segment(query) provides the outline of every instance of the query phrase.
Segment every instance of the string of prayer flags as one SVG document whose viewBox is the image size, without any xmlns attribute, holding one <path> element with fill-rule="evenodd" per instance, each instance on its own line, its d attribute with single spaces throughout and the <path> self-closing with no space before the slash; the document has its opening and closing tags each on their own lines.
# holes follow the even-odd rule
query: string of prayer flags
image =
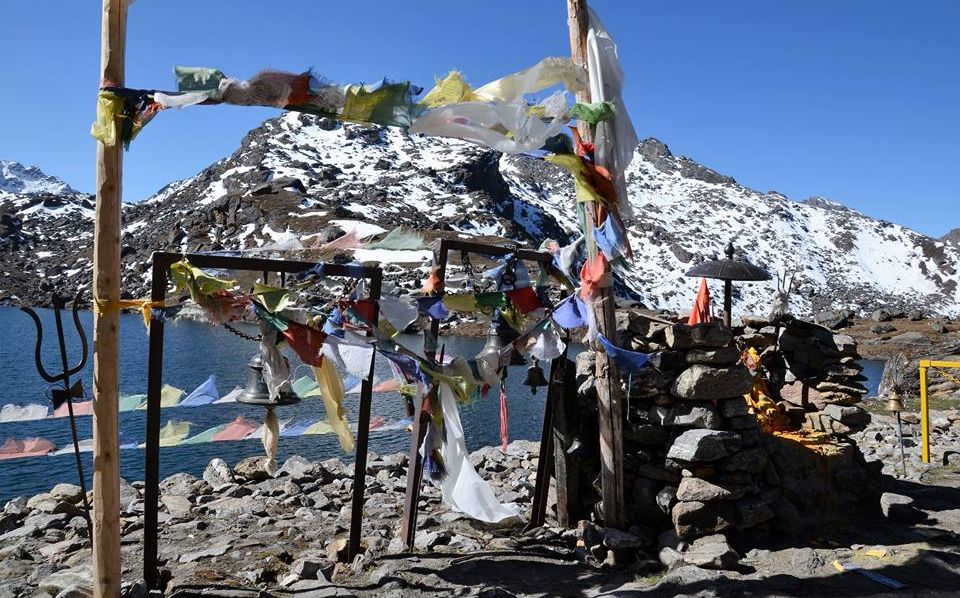
<svg viewBox="0 0 960 598">
<path fill-rule="evenodd" d="M 626 231 L 619 219 L 611 212 L 607 216 L 602 225 L 593 229 L 592 233 L 597 246 L 601 250 L 608 261 L 613 262 L 621 258 L 632 254 L 626 235 Z"/>
<path fill-rule="evenodd" d="M 614 118 L 615 114 L 615 105 L 609 101 L 586 103 L 576 103 L 567 113 L 570 118 L 587 122 L 595 126 L 600 122 Z"/>
<path fill-rule="evenodd" d="M 304 363 L 318 368 L 322 359 L 321 349 L 328 336 L 325 332 L 288 320 L 286 329 L 282 333 L 288 345 Z M 294 384 L 294 391 L 300 393 Z"/>
<path fill-rule="evenodd" d="M 206 380 L 179 403 L 178 406 L 189 407 L 211 404 L 220 397 L 216 384 L 216 377 L 212 373 Z"/>
<path fill-rule="evenodd" d="M 343 383 L 330 360 L 324 359 L 320 366 L 312 368 L 318 385 L 318 389 L 323 401 L 327 416 L 327 422 L 337 435 L 342 449 L 346 452 L 352 452 L 355 446 L 355 442 L 346 419 L 346 415 L 343 405 L 345 391 Z"/>
<path fill-rule="evenodd" d="M 434 319 L 443 321 L 449 317 L 449 312 L 444 305 L 443 298 L 438 295 L 433 297 L 423 297 L 417 298 L 418 308 L 420 313 L 427 315 Z"/>
<path fill-rule="evenodd" d="M 338 370 L 364 380 L 369 379 L 371 366 L 375 350 L 373 345 L 365 342 L 357 343 L 349 342 L 334 336 L 328 336 L 321 349 L 322 355 L 333 363 Z"/>
<path fill-rule="evenodd" d="M 523 314 L 529 313 L 538 309 L 542 306 L 540 299 L 536 291 L 530 287 L 515 289 L 506 291 L 506 295 L 509 299 L 512 305 Z"/>
<path fill-rule="evenodd" d="M 505 293 L 500 291 L 495 291 L 491 292 L 475 293 L 476 303 L 479 308 L 498 309 L 505 309 L 509 306 L 509 302 Z"/>
<path fill-rule="evenodd" d="M 411 324 L 417 320 L 419 313 L 418 306 L 410 300 L 405 300 L 392 297 L 382 297 L 379 301 L 380 314 L 383 318 L 387 319 L 394 328 L 399 332 L 406 330 Z"/>
<path fill-rule="evenodd" d="M 553 320 L 562 328 L 569 330 L 585 326 L 587 322 L 585 315 L 588 308 L 577 293 L 571 295 L 553 311 L 552 316 Z"/>
<path fill-rule="evenodd" d="M 4 444 L 0 448 L 0 460 L 14 459 L 18 458 L 36 456 L 46 455 L 54 451 L 55 445 L 50 441 L 46 439 L 36 437 L 32 437 L 19 440 L 12 438 L 7 438 Z"/>
<path fill-rule="evenodd" d="M 442 79 L 437 79 L 434 88 L 429 91 L 419 103 L 428 108 L 436 108 L 452 104 L 475 101 L 481 101 L 478 97 L 474 95 L 472 88 L 464 79 L 460 71 L 452 70 Z"/>
<path fill-rule="evenodd" d="M 632 374 L 639 373 L 651 361 L 651 354 L 632 351 L 616 347 L 602 334 L 598 334 L 598 340 L 606 353 L 617 365 L 620 370 Z"/>
<path fill-rule="evenodd" d="M 584 262 L 580 275 L 581 283 L 580 297 L 585 301 L 590 300 L 596 293 L 599 288 L 609 283 L 608 278 L 606 265 L 607 261 L 603 253 L 602 252 Z"/>
<path fill-rule="evenodd" d="M 446 308 L 451 311 L 455 311 L 463 313 L 472 313 L 478 310 L 478 303 L 476 295 L 472 294 L 448 294 L 443 296 L 443 302 Z M 502 293 L 495 293 L 497 294 L 502 296 Z"/>
<path fill-rule="evenodd" d="M 253 295 L 257 300 L 261 306 L 271 313 L 276 313 L 282 310 L 291 304 L 290 290 L 260 283 L 255 283 L 253 291 Z"/>
<path fill-rule="evenodd" d="M 200 304 L 205 297 L 223 291 L 228 291 L 236 286 L 236 282 L 232 280 L 222 280 L 210 275 L 189 263 L 186 258 L 170 265 L 170 274 L 178 292 L 189 291 L 191 299 L 196 303 Z"/>
<path fill-rule="evenodd" d="M 240 440 L 247 437 L 259 428 L 259 424 L 247 419 L 241 415 L 227 425 L 216 434 L 213 439 L 215 441 L 223 441 Z"/>
<path fill-rule="evenodd" d="M 166 447 L 178 445 L 190 434 L 191 422 L 180 422 L 171 420 L 160 430 L 159 441 L 159 447 Z"/>
<path fill-rule="evenodd" d="M 8 404 L 0 408 L 0 422 L 26 421 L 46 418 L 50 409 L 45 405 L 33 404 L 22 406 L 12 404 Z"/>
<path fill-rule="evenodd" d="M 583 68 L 577 65 L 570 58 L 549 57 L 526 69 L 490 82 L 473 91 L 472 97 L 480 101 L 491 102 L 513 102 L 525 96 L 562 83 L 569 92 L 574 93 L 586 90 L 588 85 L 586 74 Z"/>
</svg>

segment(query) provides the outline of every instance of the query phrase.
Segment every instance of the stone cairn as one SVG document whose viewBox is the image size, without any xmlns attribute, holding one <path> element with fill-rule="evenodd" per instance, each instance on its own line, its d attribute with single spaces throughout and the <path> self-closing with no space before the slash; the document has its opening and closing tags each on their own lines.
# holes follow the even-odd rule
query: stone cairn
<svg viewBox="0 0 960 598">
<path fill-rule="evenodd" d="M 632 533 L 658 539 L 656 546 L 662 562 L 669 567 L 683 562 L 704 567 L 729 568 L 740 558 L 727 541 L 727 535 L 743 536 L 742 529 L 758 534 L 796 535 L 804 526 L 825 520 L 829 513 L 865 499 L 872 489 L 863 457 L 852 442 L 818 442 L 815 450 L 795 438 L 764 433 L 745 396 L 754 386 L 754 376 L 743 363 L 733 332 L 718 322 L 695 325 L 657 323 L 635 312 L 618 314 L 618 330 L 623 348 L 658 354 L 656 366 L 623 380 L 629 386 L 624 427 L 625 488 Z M 578 389 L 587 403 L 592 391 L 593 353 L 583 352 L 577 358 Z M 838 376 L 859 374 L 858 368 L 831 368 L 829 381 L 839 389 Z M 835 349 L 830 364 L 845 364 L 849 343 Z"/>
<path fill-rule="evenodd" d="M 855 341 L 850 335 L 836 333 L 825 327 L 796 319 L 788 319 L 779 337 L 779 355 L 772 355 L 772 369 L 782 375 L 783 385 L 779 390 L 783 410 L 790 414 L 805 428 L 824 433 L 845 435 L 863 430 L 870 421 L 870 414 L 857 405 L 867 393 Z M 768 339 L 775 342 L 777 338 L 768 334 Z"/>
</svg>

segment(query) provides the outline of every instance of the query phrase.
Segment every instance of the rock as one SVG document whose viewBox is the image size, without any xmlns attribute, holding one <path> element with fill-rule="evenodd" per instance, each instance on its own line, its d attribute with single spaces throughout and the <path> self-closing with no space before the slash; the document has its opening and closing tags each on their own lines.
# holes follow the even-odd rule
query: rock
<svg viewBox="0 0 960 598">
<path fill-rule="evenodd" d="M 758 447 L 747 448 L 735 453 L 730 457 L 721 463 L 720 467 L 721 471 L 727 472 L 744 471 L 753 474 L 759 474 L 763 472 L 767 462 L 767 454 L 765 450 Z"/>
<path fill-rule="evenodd" d="M 326 559 L 306 558 L 299 558 L 291 565 L 289 573 L 285 580 L 290 582 L 282 585 L 292 585 L 294 582 L 306 579 L 324 579 L 329 580 L 332 575 L 335 566 L 334 562 Z"/>
<path fill-rule="evenodd" d="M 925 516 L 922 511 L 913 506 L 914 500 L 910 497 L 885 491 L 880 498 L 880 505 L 882 514 L 887 518 L 896 521 L 908 523 L 913 523 L 924 519 Z"/>
<path fill-rule="evenodd" d="M 657 493 L 655 501 L 659 509 L 665 514 L 670 514 L 671 510 L 676 502 L 677 486 L 666 486 Z"/>
<path fill-rule="evenodd" d="M 747 497 L 737 502 L 737 524 L 739 528 L 748 528 L 770 520 L 774 518 L 774 513 L 766 501 L 758 497 Z"/>
<path fill-rule="evenodd" d="M 717 581 L 722 579 L 722 575 L 717 571 L 690 565 L 683 565 L 672 570 L 665 575 L 657 585 L 652 587 L 657 595 L 666 596 L 690 595 L 689 591 L 691 587 L 705 588 L 708 593 L 700 593 L 705 596 L 720 595 L 710 590 Z"/>
<path fill-rule="evenodd" d="M 672 425 L 679 427 L 701 428 L 717 430 L 722 428 L 722 419 L 714 407 L 708 403 L 695 403 L 685 402 L 674 407 L 673 412 Z"/>
<path fill-rule="evenodd" d="M 336 562 L 346 562 L 348 549 L 348 539 L 344 538 L 336 538 L 329 543 L 326 549 L 326 554 L 329 560 Z M 417 539 L 423 533 L 417 535 Z"/>
<path fill-rule="evenodd" d="M 83 497 L 83 492 L 79 485 L 60 483 L 53 487 L 50 493 L 54 498 L 76 504 L 81 502 Z"/>
<path fill-rule="evenodd" d="M 669 449 L 668 458 L 689 462 L 698 461 L 716 461 L 739 449 L 741 442 L 740 436 L 734 432 L 709 430 L 689 430 L 680 435 Z"/>
<path fill-rule="evenodd" d="M 50 514 L 66 513 L 72 515 L 81 513 L 80 509 L 71 503 L 67 502 L 48 493 L 43 493 L 33 496 L 28 500 L 26 505 L 28 508 Z"/>
<path fill-rule="evenodd" d="M 719 368 L 702 365 L 693 365 L 680 374 L 671 387 L 671 394 L 677 397 L 685 399 L 714 400 L 741 396 L 751 390 L 753 383 L 753 378 L 748 369 L 742 365 L 738 365 L 726 368 Z"/>
<path fill-rule="evenodd" d="M 159 487 L 161 495 L 167 495 L 183 497 L 191 500 L 197 496 L 198 492 L 198 480 L 195 476 L 182 472 L 174 474 L 163 480 L 159 483 Z"/>
<path fill-rule="evenodd" d="M 231 483 L 235 482 L 235 478 L 232 471 L 227 463 L 222 458 L 214 458 L 208 464 L 203 472 L 202 479 L 215 488 Z"/>
<path fill-rule="evenodd" d="M 718 534 L 695 539 L 683 555 L 684 562 L 696 566 L 711 569 L 733 569 L 738 563 L 740 558 L 736 551 L 731 548 L 725 536 Z"/>
<path fill-rule="evenodd" d="M 192 502 L 187 498 L 183 496 L 161 494 L 160 501 L 167 509 L 170 515 L 177 518 L 181 518 L 188 517 L 192 510 Z"/>
<path fill-rule="evenodd" d="M 892 318 L 892 314 L 887 310 L 882 308 L 873 312 L 870 316 L 872 320 L 879 322 L 889 322 Z"/>
<path fill-rule="evenodd" d="M 24 527 L 31 527 L 42 532 L 51 529 L 64 529 L 72 516 L 65 513 L 53 513 L 49 514 L 43 513 L 35 513 L 24 521 Z"/>
<path fill-rule="evenodd" d="M 823 413 L 832 419 L 841 423 L 855 430 L 862 430 L 870 423 L 871 419 L 870 413 L 860 407 L 852 406 L 828 405 L 823 408 Z"/>
<path fill-rule="evenodd" d="M 924 316 L 923 312 L 918 309 L 912 309 L 907 314 L 907 319 L 911 321 L 916 321 L 923 320 Z"/>
<path fill-rule="evenodd" d="M 672 511 L 672 519 L 677 535 L 683 539 L 693 538 L 716 532 L 722 531 L 732 528 L 735 522 L 735 509 L 732 503 L 723 501 L 708 503 L 697 501 L 680 501 L 675 504 Z"/>
<path fill-rule="evenodd" d="M 138 491 L 124 479 L 120 478 L 120 506 L 122 511 L 129 511 L 130 505 L 140 499 L 140 495 Z"/>
<path fill-rule="evenodd" d="M 76 567 L 60 570 L 45 577 L 38 583 L 38 589 L 54 597 L 64 590 L 71 587 L 90 588 L 93 573 L 90 565 L 84 565 Z"/>
<path fill-rule="evenodd" d="M 912 331 L 893 336 L 887 340 L 887 343 L 901 345 L 929 345 L 933 343 L 926 335 L 918 331 Z"/>
<path fill-rule="evenodd" d="M 41 547 L 39 550 L 40 555 L 49 560 L 56 557 L 66 557 L 78 550 L 84 545 L 76 539 L 68 539 Z"/>
<path fill-rule="evenodd" d="M 746 486 L 723 485 L 694 477 L 684 477 L 680 482 L 677 492 L 677 499 L 683 501 L 700 501 L 727 500 L 735 500 L 744 496 L 748 490 Z"/>
<path fill-rule="evenodd" d="M 815 323 L 830 329 L 836 330 L 849 326 L 849 320 L 851 316 L 850 312 L 828 310 L 816 313 L 813 317 Z"/>
<path fill-rule="evenodd" d="M 729 346 L 732 342 L 733 338 L 732 332 L 719 321 L 699 324 L 691 326 L 684 324 L 676 324 L 664 330 L 667 347 L 672 349 L 681 350 L 696 348 L 721 348 Z"/>
<path fill-rule="evenodd" d="M 806 414 L 802 427 L 826 434 L 846 435 L 855 431 L 850 427 L 830 417 L 825 412 L 812 412 Z"/>
<path fill-rule="evenodd" d="M 941 334 L 948 332 L 948 329 L 944 323 L 938 321 L 930 322 L 930 327 L 932 331 L 936 333 Z"/>
<path fill-rule="evenodd" d="M 258 482 L 266 480 L 272 477 L 270 471 L 269 459 L 265 456 L 252 456 L 244 459 L 237 463 L 234 469 L 235 475 L 243 479 L 250 481 Z"/>
<path fill-rule="evenodd" d="M 231 542 L 228 540 L 220 540 L 218 542 L 195 551 L 183 553 L 178 560 L 181 563 L 190 563 L 205 558 L 221 556 L 227 553 L 231 547 Z"/>
<path fill-rule="evenodd" d="M 732 365 L 738 363 L 740 359 L 740 353 L 735 346 L 728 346 L 718 349 L 691 349 L 685 353 L 685 359 L 687 364 L 695 364 L 725 366 Z"/>
<path fill-rule="evenodd" d="M 603 536 L 603 545 L 608 548 L 614 550 L 635 550 L 641 548 L 644 543 L 643 539 L 631 533 L 613 528 L 603 528 L 602 532 Z"/>
<path fill-rule="evenodd" d="M 875 325 L 870 328 L 870 331 L 875 334 L 885 334 L 896 331 L 897 329 L 894 325 L 888 322 L 884 322 Z"/>
<path fill-rule="evenodd" d="M 72 585 L 65 588 L 58 593 L 55 598 L 92 598 L 93 594 L 92 589 L 88 586 Z"/>
<path fill-rule="evenodd" d="M 675 549 L 666 547 L 660 549 L 658 556 L 661 563 L 666 567 L 670 569 L 680 563 L 684 562 L 683 554 Z"/>
<path fill-rule="evenodd" d="M 298 483 L 315 481 L 323 477 L 324 470 L 320 464 L 309 460 L 299 455 L 293 455 L 287 459 L 277 473 L 277 477 L 285 475 L 290 477 L 293 482 Z"/>
<path fill-rule="evenodd" d="M 735 398 L 725 399 L 719 402 L 720 412 L 723 417 L 729 418 L 748 415 L 748 406 L 746 400 L 742 397 L 737 397 Z"/>
</svg>

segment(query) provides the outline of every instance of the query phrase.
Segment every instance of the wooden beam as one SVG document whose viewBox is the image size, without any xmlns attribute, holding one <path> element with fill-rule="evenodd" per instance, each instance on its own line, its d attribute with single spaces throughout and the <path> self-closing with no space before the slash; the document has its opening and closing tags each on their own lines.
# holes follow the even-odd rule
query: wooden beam
<svg viewBox="0 0 960 598">
<path fill-rule="evenodd" d="M 609 527 L 623 527 L 625 523 L 625 512 L 622 439 L 623 403 L 619 376 L 614 363 L 609 360 L 605 352 L 595 342 L 596 362 L 595 372 L 598 407 L 598 419 L 600 435 L 602 500 L 604 524 Z M 567 0 L 568 23 L 572 58 L 576 64 L 587 66 L 587 56 L 588 13 L 586 0 Z M 599 332 L 612 339 L 616 339 L 615 302 L 612 286 L 607 285 L 599 289 L 591 301 Z M 591 233 L 591 228 L 602 224 L 603 210 L 593 202 L 587 202 L 587 230 L 583 231 L 589 240 Z M 593 140 L 593 132 L 588 123 L 580 122 L 577 129 L 585 141 Z M 577 94 L 578 101 L 591 101 L 589 92 Z M 604 278 L 608 280 L 611 275 L 608 264 Z M 611 164 L 602 164 L 610 170 Z"/>
<path fill-rule="evenodd" d="M 111 148 L 97 143 L 96 204 L 94 250 L 93 295 L 96 302 L 105 308 L 94 311 L 93 361 L 94 375 L 94 410 L 93 414 L 94 460 L 93 487 L 94 494 L 93 587 L 95 598 L 113 598 L 120 595 L 121 575 L 120 540 L 118 405 L 119 381 L 119 310 L 113 307 L 120 297 L 120 237 L 122 173 L 122 143 L 118 140 Z M 124 86 L 127 0 L 103 0 L 102 10 L 101 85 Z"/>
</svg>

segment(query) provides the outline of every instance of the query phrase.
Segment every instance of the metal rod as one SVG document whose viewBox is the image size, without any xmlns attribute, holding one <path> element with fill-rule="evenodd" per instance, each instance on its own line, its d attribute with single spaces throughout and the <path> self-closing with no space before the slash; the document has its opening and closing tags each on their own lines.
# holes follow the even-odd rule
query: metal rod
<svg viewBox="0 0 960 598">
<path fill-rule="evenodd" d="M 901 415 L 899 411 L 897 411 L 896 414 L 898 433 L 898 439 L 900 448 L 903 472 L 904 477 L 907 477 L 907 470 L 903 437 Z"/>
<path fill-rule="evenodd" d="M 372 398 L 372 391 L 377 352 L 373 351 L 368 378 L 362 381 L 357 436 L 355 468 L 352 500 L 351 523 L 347 555 L 350 563 L 361 551 L 361 537 L 368 451 L 370 418 Z M 369 297 L 373 302 L 373 315 L 371 326 L 376 328 L 379 318 L 379 301 L 381 290 L 381 277 L 379 273 L 371 278 Z"/>
<path fill-rule="evenodd" d="M 159 590 L 158 547 L 159 470 L 160 450 L 159 444 L 161 412 L 160 405 L 162 382 L 164 334 L 164 322 L 162 318 L 154 318 L 151 322 L 149 333 L 146 433 L 144 507 L 144 555 L 143 574 L 148 590 Z M 173 261 L 167 256 L 155 253 L 152 258 L 151 302 L 161 302 L 165 300 L 169 267 Z"/>
<path fill-rule="evenodd" d="M 70 369 L 67 356 L 66 343 L 60 310 L 64 307 L 63 300 L 58 294 L 54 294 L 53 299 L 54 314 L 59 344 L 60 356 L 64 374 L 63 378 L 64 392 L 67 404 L 78 477 L 83 499 L 84 515 L 90 537 L 93 538 L 93 528 L 90 516 L 90 511 L 85 480 L 80 453 L 78 434 L 71 396 Z"/>
</svg>

